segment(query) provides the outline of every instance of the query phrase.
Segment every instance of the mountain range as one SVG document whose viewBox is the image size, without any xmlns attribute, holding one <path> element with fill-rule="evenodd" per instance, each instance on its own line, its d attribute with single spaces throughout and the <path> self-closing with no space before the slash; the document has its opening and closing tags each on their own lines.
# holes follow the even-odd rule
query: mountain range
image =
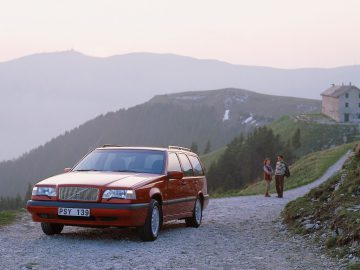
<svg viewBox="0 0 360 270">
<path fill-rule="evenodd" d="M 351 81 L 355 84 L 360 84 L 360 66 L 348 66 L 333 68 L 280 69 L 267 67 L 235 65 L 215 60 L 205 60 L 171 54 L 135 53 L 102 58 L 88 56 L 75 51 L 36 54 L 5 62 L 0 63 L 0 88 L 2 100 L 0 108 L 0 124 L 3 128 L 0 134 L 0 160 L 15 158 L 21 154 L 82 123 L 102 113 L 127 108 L 146 101 L 155 95 L 193 90 L 202 90 L 235 87 L 273 95 L 292 96 L 320 99 L 319 93 L 331 84 Z"/>
<path fill-rule="evenodd" d="M 0 197 L 25 193 L 28 183 L 33 183 L 50 176 L 62 172 L 64 167 L 71 167 L 84 155 L 93 148 L 108 143 L 126 145 L 166 146 L 173 145 L 190 146 L 193 142 L 197 143 L 202 153 L 208 140 L 211 142 L 212 150 L 228 144 L 233 138 L 241 133 L 246 133 L 255 127 L 267 124 L 282 115 L 292 115 L 304 113 L 316 113 L 320 111 L 321 101 L 299 98 L 272 96 L 239 89 L 229 88 L 210 91 L 198 91 L 156 96 L 147 102 L 127 109 L 122 109 L 99 116 L 53 139 L 47 143 L 23 155 L 17 159 L 0 163 Z"/>
</svg>

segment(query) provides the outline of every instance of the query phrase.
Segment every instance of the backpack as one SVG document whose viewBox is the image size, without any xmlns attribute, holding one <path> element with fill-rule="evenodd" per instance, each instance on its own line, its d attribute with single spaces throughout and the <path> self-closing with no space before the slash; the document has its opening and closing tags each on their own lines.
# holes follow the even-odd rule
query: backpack
<svg viewBox="0 0 360 270">
<path fill-rule="evenodd" d="M 285 172 L 284 176 L 288 178 L 289 177 L 291 176 L 289 168 L 287 164 L 285 162 Z"/>
</svg>

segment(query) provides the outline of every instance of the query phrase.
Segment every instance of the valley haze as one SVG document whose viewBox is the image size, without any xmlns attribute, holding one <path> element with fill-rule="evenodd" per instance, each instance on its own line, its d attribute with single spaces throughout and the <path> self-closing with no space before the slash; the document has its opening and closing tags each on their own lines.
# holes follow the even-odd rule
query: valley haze
<svg viewBox="0 0 360 270">
<path fill-rule="evenodd" d="M 210 139 L 212 150 L 225 145 L 241 133 L 246 133 L 257 127 L 268 124 L 282 115 L 295 115 L 303 113 L 320 113 L 321 102 L 316 100 L 266 95 L 240 89 L 228 88 L 218 90 L 185 92 L 176 94 L 158 95 L 147 102 L 127 109 L 122 109 L 99 116 L 55 138 L 43 145 L 12 161 L 0 162 L 0 196 L 21 194 L 25 193 L 28 183 L 34 184 L 40 180 L 62 172 L 65 167 L 72 167 L 84 155 L 92 149 L 107 143 L 136 146 L 159 146 L 178 145 L 189 146 L 193 142 L 197 143 L 201 152 L 203 152 L 207 141 Z"/>
<path fill-rule="evenodd" d="M 12 159 L 62 133 L 75 127 L 97 115 L 142 103 L 156 95 L 196 90 L 207 90 L 234 87 L 274 95 L 285 96 L 289 95 L 320 100 L 320 93 L 332 83 L 351 82 L 359 85 L 360 66 L 348 66 L 333 68 L 282 69 L 267 67 L 235 65 L 220 61 L 199 59 L 172 54 L 134 53 L 101 58 L 88 56 L 78 52 L 71 50 L 60 52 L 36 54 L 5 62 L 0 63 L 0 89 L 2 96 L 2 106 L 0 106 L 0 124 L 5 127 L 0 135 L 1 149 L 0 160 Z"/>
</svg>

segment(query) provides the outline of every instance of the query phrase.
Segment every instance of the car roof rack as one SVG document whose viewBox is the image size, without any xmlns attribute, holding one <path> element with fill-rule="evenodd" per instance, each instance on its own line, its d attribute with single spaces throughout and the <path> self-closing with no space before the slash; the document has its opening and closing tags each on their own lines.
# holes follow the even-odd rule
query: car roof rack
<svg viewBox="0 0 360 270">
<path fill-rule="evenodd" d="M 108 147 L 123 147 L 123 145 L 109 144 L 105 144 L 101 147 L 105 148 Z"/>
<path fill-rule="evenodd" d="M 176 149 L 186 151 L 192 152 L 192 150 L 191 149 L 179 146 L 168 146 L 169 149 Z"/>
</svg>

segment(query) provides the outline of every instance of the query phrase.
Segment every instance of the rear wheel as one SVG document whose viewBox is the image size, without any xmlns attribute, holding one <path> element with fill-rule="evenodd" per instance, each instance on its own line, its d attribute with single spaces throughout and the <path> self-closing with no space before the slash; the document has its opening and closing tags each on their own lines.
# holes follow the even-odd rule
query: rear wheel
<svg viewBox="0 0 360 270">
<path fill-rule="evenodd" d="M 64 225 L 62 224 L 52 223 L 48 223 L 42 222 L 41 225 L 41 227 L 43 231 L 46 235 L 50 235 L 59 234 L 61 233 L 64 227 Z"/>
<path fill-rule="evenodd" d="M 150 203 L 147 217 L 145 223 L 143 227 L 140 227 L 140 236 L 143 241 L 152 241 L 156 240 L 157 237 L 161 226 L 161 210 L 159 204 L 156 200 L 152 199 Z"/>
<path fill-rule="evenodd" d="M 201 202 L 199 198 L 197 198 L 195 202 L 195 204 L 192 217 L 186 218 L 185 221 L 187 226 L 190 227 L 196 227 L 196 228 L 200 226 L 202 219 L 202 206 Z"/>
</svg>

